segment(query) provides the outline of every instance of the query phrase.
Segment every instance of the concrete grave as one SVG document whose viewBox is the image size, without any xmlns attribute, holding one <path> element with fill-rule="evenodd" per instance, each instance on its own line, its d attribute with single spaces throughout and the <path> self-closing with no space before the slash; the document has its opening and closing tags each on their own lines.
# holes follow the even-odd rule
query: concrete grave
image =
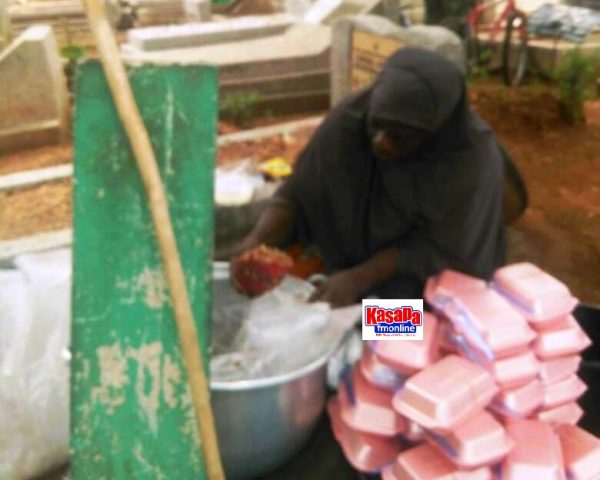
<svg viewBox="0 0 600 480">
<path fill-rule="evenodd" d="M 273 35 L 284 32 L 293 24 L 294 17 L 284 14 L 261 17 L 262 16 L 249 16 L 219 21 L 203 23 L 150 27 L 133 29 L 128 31 L 128 43 L 139 50 L 147 52 L 172 49 L 196 47 L 247 40 Z"/>
<path fill-rule="evenodd" d="M 7 46 L 10 40 L 11 32 L 10 18 L 8 8 L 8 0 L 0 0 L 0 51 L 6 46 Z"/>
<path fill-rule="evenodd" d="M 184 0 L 183 3 L 184 14 L 187 21 L 190 22 L 202 22 L 209 21 L 211 17 L 211 4 L 210 0 Z"/>
<path fill-rule="evenodd" d="M 366 10 L 360 13 L 378 15 L 387 18 L 395 23 L 400 24 L 399 20 L 402 15 L 412 24 L 423 24 L 425 21 L 425 4 L 424 0 L 379 0 L 370 10 Z"/>
<path fill-rule="evenodd" d="M 368 14 L 378 15 L 389 19 L 398 24 L 401 13 L 413 24 L 420 24 L 424 22 L 425 13 L 424 0 L 316 0 L 303 16 L 302 21 L 309 23 L 319 23 L 328 25 L 332 25 L 337 21 L 349 16 Z"/>
<path fill-rule="evenodd" d="M 342 18 L 354 15 L 372 13 L 385 14 L 384 9 L 380 6 L 385 2 L 382 0 L 316 0 L 303 16 L 302 21 L 309 23 L 318 23 L 327 25 L 331 25 Z"/>
<path fill-rule="evenodd" d="M 284 113 L 296 113 L 302 111 L 313 111 L 327 108 L 329 102 L 330 58 L 331 28 L 326 26 L 298 23 L 282 32 L 263 37 L 249 39 L 242 42 L 232 41 L 198 47 L 151 51 L 144 51 L 130 44 L 122 47 L 124 57 L 132 61 L 162 63 L 175 61 L 185 63 L 209 63 L 219 67 L 220 95 L 242 92 L 258 92 L 261 97 L 261 106 L 273 112 Z"/>
<path fill-rule="evenodd" d="M 463 46 L 458 36 L 446 29 L 441 27 L 419 25 L 406 28 L 398 26 L 388 19 L 372 15 L 362 15 L 340 20 L 334 25 L 331 55 L 331 104 L 334 105 L 351 92 L 369 85 L 375 77 L 381 66 L 388 56 L 396 50 L 405 46 L 415 46 L 440 52 L 455 64 L 463 73 L 466 68 Z"/>
<path fill-rule="evenodd" d="M 27 147 L 59 143 L 65 136 L 68 130 L 68 94 L 60 56 L 54 35 L 50 26 L 38 25 L 29 28 L 8 47 L 0 53 L 0 125 L 0 152 Z"/>
</svg>

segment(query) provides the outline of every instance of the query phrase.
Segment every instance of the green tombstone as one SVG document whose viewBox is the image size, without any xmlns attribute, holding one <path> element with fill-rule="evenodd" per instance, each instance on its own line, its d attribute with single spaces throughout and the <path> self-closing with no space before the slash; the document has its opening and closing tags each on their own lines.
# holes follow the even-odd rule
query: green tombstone
<svg viewBox="0 0 600 480">
<path fill-rule="evenodd" d="M 76 480 L 164 479 L 193 480 L 206 478 L 184 365 L 144 188 L 100 64 L 89 62 L 81 66 L 76 89 L 74 223 L 74 270 L 71 399 L 71 479 Z M 172 218 L 205 360 L 209 338 L 208 326 L 211 298 L 211 263 L 213 248 L 213 179 L 216 137 L 217 93 L 217 76 L 215 68 L 204 66 L 142 66 L 128 69 L 131 84 L 158 159 Z"/>
</svg>

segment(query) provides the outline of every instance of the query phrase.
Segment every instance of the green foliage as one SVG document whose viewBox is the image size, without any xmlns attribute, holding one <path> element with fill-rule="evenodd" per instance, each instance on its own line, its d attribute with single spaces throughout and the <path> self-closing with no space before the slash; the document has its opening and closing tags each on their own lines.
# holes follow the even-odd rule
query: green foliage
<svg viewBox="0 0 600 480">
<path fill-rule="evenodd" d="M 490 68 L 493 52 L 491 48 L 487 47 L 479 47 L 468 57 L 468 73 L 469 81 L 484 80 L 490 78 Z"/>
<path fill-rule="evenodd" d="M 262 98 L 261 93 L 250 91 L 251 92 L 240 91 L 229 94 L 221 100 L 219 111 L 221 118 L 241 126 L 246 126 L 252 118 L 254 118 Z"/>
<path fill-rule="evenodd" d="M 67 60 L 68 62 L 72 63 L 76 62 L 85 56 L 85 51 L 84 47 L 75 44 L 71 44 L 65 46 L 61 48 L 61 56 Z"/>
<path fill-rule="evenodd" d="M 67 86 L 69 91 L 73 92 L 75 74 L 76 74 L 78 62 L 85 57 L 85 48 L 79 45 L 73 44 L 69 44 L 61 48 L 60 53 L 63 58 L 67 61 L 64 70 L 67 80 Z"/>
<path fill-rule="evenodd" d="M 585 114 L 584 105 L 585 101 L 594 96 L 592 88 L 595 84 L 600 72 L 600 51 L 596 51 L 592 53 L 585 53 L 578 49 L 573 49 L 565 54 L 563 61 L 556 74 L 556 80 L 558 84 L 561 109 L 564 118 L 567 122 L 575 124 L 585 122 Z"/>
</svg>

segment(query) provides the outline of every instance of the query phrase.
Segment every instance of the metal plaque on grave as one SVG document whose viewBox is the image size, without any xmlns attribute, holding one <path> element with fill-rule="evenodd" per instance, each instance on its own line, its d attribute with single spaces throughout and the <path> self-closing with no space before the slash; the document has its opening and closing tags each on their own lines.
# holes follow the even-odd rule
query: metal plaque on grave
<svg viewBox="0 0 600 480">
<path fill-rule="evenodd" d="M 352 92 L 370 85 L 380 70 L 381 66 L 392 53 L 405 46 L 404 42 L 395 38 L 382 36 L 357 29 L 352 33 L 351 82 Z"/>
</svg>

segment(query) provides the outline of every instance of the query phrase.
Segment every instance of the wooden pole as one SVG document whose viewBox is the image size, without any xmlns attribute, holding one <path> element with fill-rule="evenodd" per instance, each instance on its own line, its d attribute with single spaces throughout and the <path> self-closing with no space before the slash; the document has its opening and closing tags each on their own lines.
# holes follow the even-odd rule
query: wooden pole
<svg viewBox="0 0 600 480">
<path fill-rule="evenodd" d="M 133 151 L 146 191 L 173 307 L 179 339 L 187 371 L 201 447 L 203 451 L 209 480 L 225 480 L 221 462 L 210 399 L 209 387 L 205 372 L 183 270 L 170 217 L 164 188 L 152 146 L 135 100 L 112 28 L 108 22 L 104 6 L 100 0 L 86 0 L 87 13 L 96 42 L 101 61 L 119 114 Z"/>
</svg>

